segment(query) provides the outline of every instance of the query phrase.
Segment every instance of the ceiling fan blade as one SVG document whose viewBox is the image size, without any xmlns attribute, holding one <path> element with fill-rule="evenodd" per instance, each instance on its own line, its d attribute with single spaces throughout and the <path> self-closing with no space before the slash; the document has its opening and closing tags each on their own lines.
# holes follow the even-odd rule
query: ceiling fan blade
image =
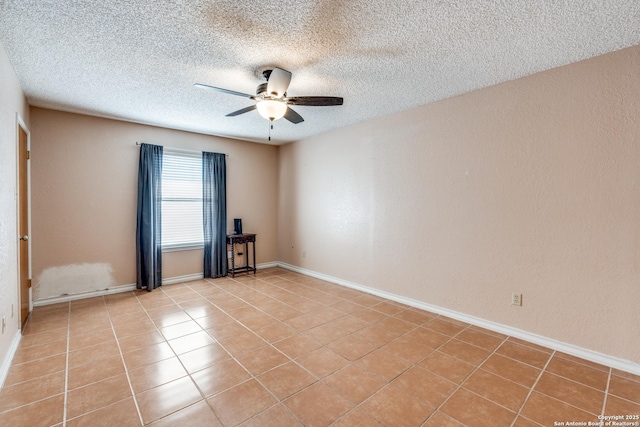
<svg viewBox="0 0 640 427">
<path fill-rule="evenodd" d="M 267 94 L 272 94 L 279 98 L 283 97 L 290 83 L 292 74 L 291 72 L 278 68 L 274 68 L 271 72 L 268 79 L 267 86 Z"/>
<path fill-rule="evenodd" d="M 304 120 L 300 115 L 289 107 L 288 107 L 284 115 L 284 118 L 293 123 L 296 124 L 303 122 Z"/>
<path fill-rule="evenodd" d="M 196 83 L 192 86 L 199 88 L 214 90 L 220 92 L 233 95 L 245 97 L 252 99 L 256 99 L 257 98 L 253 95 L 247 94 L 226 89 L 202 84 Z"/>
<path fill-rule="evenodd" d="M 256 109 L 256 105 L 255 104 L 248 107 L 226 114 L 227 117 L 240 115 L 253 110 Z"/>
<path fill-rule="evenodd" d="M 312 106 L 332 106 L 343 105 L 343 98 L 339 97 L 312 96 L 302 96 L 300 97 L 296 97 L 286 98 L 286 102 L 291 105 Z"/>
</svg>

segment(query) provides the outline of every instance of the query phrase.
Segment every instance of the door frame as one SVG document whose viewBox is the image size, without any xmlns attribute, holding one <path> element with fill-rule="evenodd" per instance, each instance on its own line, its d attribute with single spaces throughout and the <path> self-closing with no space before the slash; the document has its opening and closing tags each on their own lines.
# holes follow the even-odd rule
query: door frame
<svg viewBox="0 0 640 427">
<path fill-rule="evenodd" d="M 20 215 L 20 191 L 19 187 L 20 181 L 20 144 L 20 128 L 26 133 L 27 141 L 27 151 L 30 152 L 30 130 L 19 113 L 16 113 L 16 186 L 15 190 L 16 210 L 16 226 L 17 264 L 18 283 L 17 284 L 17 305 L 16 310 L 18 314 L 17 321 L 19 330 L 23 329 L 21 310 L 22 305 L 21 296 L 21 285 L 20 268 L 21 264 L 20 253 L 20 228 L 21 224 Z M 27 161 L 27 192 L 27 227 L 29 239 L 27 243 L 28 245 L 28 278 L 30 285 L 32 279 L 32 264 L 31 215 L 31 165 L 29 159 Z M 30 286 L 28 300 L 29 305 L 27 319 L 29 315 L 33 310 L 32 291 L 32 287 Z"/>
</svg>

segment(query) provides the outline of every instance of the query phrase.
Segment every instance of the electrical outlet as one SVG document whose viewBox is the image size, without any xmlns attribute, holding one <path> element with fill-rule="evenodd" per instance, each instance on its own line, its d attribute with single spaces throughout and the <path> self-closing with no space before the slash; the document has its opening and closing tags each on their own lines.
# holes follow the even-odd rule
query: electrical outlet
<svg viewBox="0 0 640 427">
<path fill-rule="evenodd" d="M 306 258 L 306 251 L 303 251 L 302 254 L 302 258 Z"/>
<path fill-rule="evenodd" d="M 511 302 L 512 305 L 521 306 L 522 306 L 522 294 L 514 293 L 512 293 Z"/>
</svg>

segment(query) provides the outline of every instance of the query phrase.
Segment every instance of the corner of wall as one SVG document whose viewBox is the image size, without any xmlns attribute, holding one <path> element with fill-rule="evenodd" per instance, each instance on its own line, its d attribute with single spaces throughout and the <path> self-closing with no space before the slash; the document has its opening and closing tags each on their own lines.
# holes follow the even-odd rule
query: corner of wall
<svg viewBox="0 0 640 427">
<path fill-rule="evenodd" d="M 20 119 L 28 128 L 29 124 L 29 111 L 27 101 L 21 88 L 16 74 L 3 46 L 0 44 L 0 107 L 0 268 L 0 317 L 6 319 L 6 328 L 0 336 L 0 359 L 3 363 L 0 369 L 0 383 L 4 381 L 8 367 L 14 354 L 21 336 L 19 318 L 16 314 L 19 310 L 18 289 L 18 260 L 16 199 L 17 183 L 17 129 Z"/>
<path fill-rule="evenodd" d="M 2 389 L 9 372 L 13 358 L 18 348 L 22 335 L 18 329 L 14 335 L 9 347 L 6 352 L 3 359 L 2 364 L 0 364 L 0 389 Z"/>
</svg>

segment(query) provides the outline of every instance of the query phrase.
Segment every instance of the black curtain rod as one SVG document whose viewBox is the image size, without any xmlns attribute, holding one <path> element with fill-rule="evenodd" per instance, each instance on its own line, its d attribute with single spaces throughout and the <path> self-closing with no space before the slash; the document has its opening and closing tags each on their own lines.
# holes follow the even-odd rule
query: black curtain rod
<svg viewBox="0 0 640 427">
<path fill-rule="evenodd" d="M 204 151 L 198 150 L 191 150 L 178 148 L 166 147 L 162 146 L 165 148 L 169 150 L 175 151 L 179 151 L 193 153 L 201 153 Z M 138 146 L 142 144 L 141 142 L 137 141 L 136 140 L 136 145 Z M 226 157 L 230 157 L 228 153 L 223 153 Z"/>
</svg>

